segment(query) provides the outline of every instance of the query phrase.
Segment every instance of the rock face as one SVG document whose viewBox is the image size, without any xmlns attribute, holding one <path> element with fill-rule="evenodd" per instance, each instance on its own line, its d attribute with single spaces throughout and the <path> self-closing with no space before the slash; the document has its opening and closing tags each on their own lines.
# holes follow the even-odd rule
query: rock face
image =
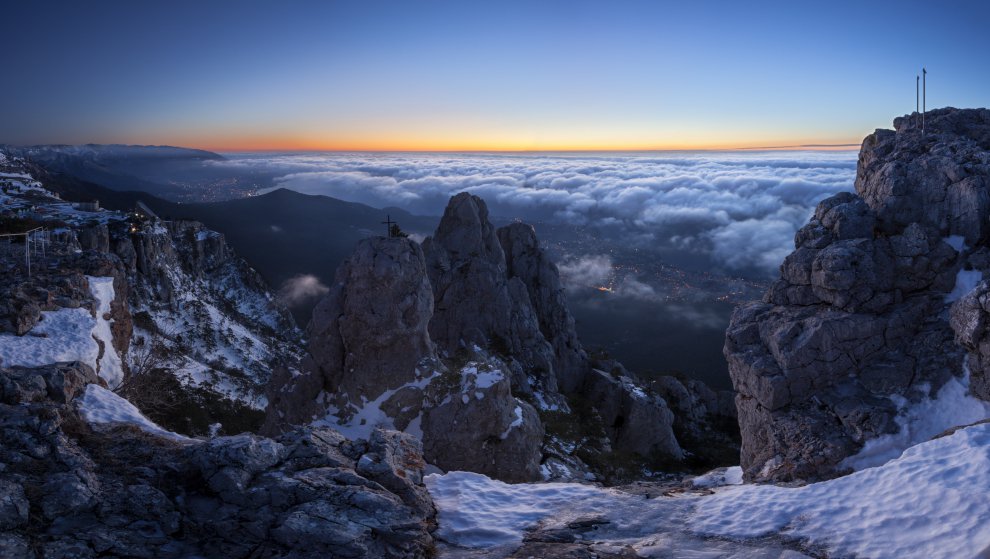
<svg viewBox="0 0 990 559">
<path fill-rule="evenodd" d="M 306 428 L 289 432 L 274 440 L 248 434 L 182 443 L 158 438 L 125 425 L 91 429 L 76 412 L 74 397 L 98 377 L 87 365 L 66 363 L 37 369 L 0 370 L 0 526 L 0 555 L 7 557 L 287 557 L 339 558 L 368 557 L 413 558 L 431 554 L 435 511 L 422 483 L 424 462 L 418 440 L 402 433 L 379 431 L 367 442 L 352 443 L 330 429 Z"/>
<path fill-rule="evenodd" d="M 491 348 L 508 360 L 513 372 L 513 381 L 517 390 L 528 391 L 534 383 L 546 394 L 558 393 L 554 364 L 553 349 L 540 333 L 539 324 L 524 282 L 507 274 L 505 256 L 494 227 L 489 221 L 487 206 L 481 198 L 462 192 L 450 200 L 435 234 L 423 242 L 429 277 L 435 296 L 434 316 L 430 325 L 431 335 L 445 355 L 453 355 L 463 348 L 475 346 Z"/>
<path fill-rule="evenodd" d="M 544 428 L 536 411 L 530 404 L 513 396 L 509 377 L 504 373 L 507 369 L 498 359 L 492 359 L 486 362 L 471 362 L 452 374 L 457 385 L 452 391 L 443 378 L 428 390 L 430 402 L 423 416 L 422 427 L 425 455 L 430 462 L 445 470 L 465 470 L 478 472 L 508 482 L 523 482 L 539 479 Z"/>
<path fill-rule="evenodd" d="M 859 450 L 868 439 L 899 430 L 892 395 L 914 400 L 932 395 L 953 375 L 961 375 L 964 352 L 953 340 L 966 323 L 969 327 L 961 337 L 978 369 L 982 365 L 980 305 L 972 295 L 956 305 L 950 327 L 947 298 L 965 269 L 986 270 L 987 188 L 990 175 L 990 111 L 945 109 L 929 112 L 924 136 L 914 116 L 896 119 L 896 131 L 880 130 L 866 138 L 861 148 L 855 194 L 843 193 L 820 202 L 811 221 L 796 233 L 795 250 L 781 265 L 781 276 L 760 302 L 736 309 L 726 336 L 725 353 L 736 390 L 744 470 L 747 480 L 816 479 L 838 475 L 841 461 Z"/>
<path fill-rule="evenodd" d="M 433 310 L 433 294 L 426 275 L 423 254 L 418 244 L 405 238 L 379 238 L 363 239 L 357 246 L 353 255 L 339 268 L 330 292 L 316 307 L 307 330 L 309 352 L 325 378 L 328 391 L 352 401 L 373 400 L 387 390 L 398 388 L 422 376 L 416 372 L 421 363 L 426 370 L 435 359 L 435 351 L 428 329 Z"/>
<path fill-rule="evenodd" d="M 553 349 L 553 366 L 559 388 L 564 393 L 575 392 L 581 387 L 590 368 L 590 362 L 577 336 L 574 320 L 567 306 L 562 285 L 557 267 L 540 247 L 534 228 L 530 224 L 514 223 L 498 229 L 497 234 L 505 255 L 507 275 L 511 278 L 518 278 L 525 286 L 538 321 L 540 331 Z"/>
<path fill-rule="evenodd" d="M 353 437 L 366 437 L 377 421 L 422 436 L 427 460 L 443 469 L 467 469 L 511 481 L 531 481 L 538 477 L 543 428 L 533 407 L 513 397 L 506 363 L 484 352 L 465 349 L 479 360 L 457 368 L 450 360 L 451 369 L 439 359 L 428 329 L 433 322 L 434 297 L 420 246 L 406 238 L 376 238 L 359 241 L 354 254 L 338 270 L 332 289 L 315 310 L 307 330 L 311 359 L 303 363 L 302 373 L 294 376 L 283 370 L 274 381 L 266 432 L 277 432 L 285 426 L 327 419 Z"/>
</svg>

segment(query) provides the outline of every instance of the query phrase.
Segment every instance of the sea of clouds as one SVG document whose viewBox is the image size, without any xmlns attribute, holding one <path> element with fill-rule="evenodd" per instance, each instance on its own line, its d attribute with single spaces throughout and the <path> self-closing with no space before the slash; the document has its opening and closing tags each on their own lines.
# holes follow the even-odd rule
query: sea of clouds
<svg viewBox="0 0 990 559">
<path fill-rule="evenodd" d="M 769 152 L 668 152 L 577 154 L 406 154 L 348 153 L 234 155 L 213 164 L 264 172 L 273 177 L 274 188 L 286 188 L 308 194 L 319 194 L 378 207 L 399 207 L 418 215 L 439 215 L 452 194 L 466 190 L 485 198 L 494 217 L 563 222 L 588 227 L 631 242 L 705 254 L 725 269 L 773 271 L 793 248 L 793 233 L 807 221 L 817 203 L 830 195 L 853 188 L 857 153 L 849 151 Z"/>
</svg>

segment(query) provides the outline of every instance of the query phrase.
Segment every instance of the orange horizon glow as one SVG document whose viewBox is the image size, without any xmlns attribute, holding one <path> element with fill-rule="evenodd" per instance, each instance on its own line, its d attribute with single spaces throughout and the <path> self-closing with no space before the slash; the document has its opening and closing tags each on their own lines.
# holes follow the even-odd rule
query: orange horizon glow
<svg viewBox="0 0 990 559">
<path fill-rule="evenodd" d="M 474 152 L 509 153 L 540 152 L 624 152 L 657 151 L 779 151 L 796 150 L 819 151 L 845 151 L 858 150 L 862 141 L 818 141 L 812 140 L 790 141 L 756 141 L 741 143 L 718 142 L 702 143 L 601 144 L 578 142 L 565 144 L 529 142 L 489 142 L 483 141 L 469 142 L 395 141 L 349 142 L 297 141 L 245 140 L 226 142 L 171 141 L 166 144 L 220 152 L 370 152 L 451 153 Z"/>
</svg>

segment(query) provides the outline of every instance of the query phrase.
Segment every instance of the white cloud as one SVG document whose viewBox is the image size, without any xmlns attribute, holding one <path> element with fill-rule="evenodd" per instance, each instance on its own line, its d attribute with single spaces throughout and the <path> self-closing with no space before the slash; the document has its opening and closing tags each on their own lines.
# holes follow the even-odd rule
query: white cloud
<svg viewBox="0 0 990 559">
<path fill-rule="evenodd" d="M 572 288 L 585 287 L 596 287 L 606 285 L 613 273 L 613 264 L 611 258 L 606 255 L 590 255 L 575 259 L 564 261 L 558 264 L 558 268 L 562 281 L 566 287 Z"/>
<path fill-rule="evenodd" d="M 284 282 L 279 290 L 278 295 L 279 299 L 289 306 L 295 306 L 309 302 L 328 293 L 329 288 L 324 284 L 314 275 L 305 274 L 292 277 Z"/>
<path fill-rule="evenodd" d="M 807 220 L 817 202 L 837 192 L 852 190 L 856 165 L 855 152 L 688 152 L 641 154 L 347 154 L 251 155 L 210 164 L 262 169 L 277 174 L 275 185 L 309 194 L 321 194 L 378 207 L 397 206 L 422 215 L 439 215 L 451 195 L 466 190 L 485 198 L 494 215 L 510 218 L 557 220 L 579 225 L 607 226 L 624 232 L 627 238 L 678 246 L 708 255 L 729 268 L 773 270 L 792 247 L 793 233 Z"/>
</svg>

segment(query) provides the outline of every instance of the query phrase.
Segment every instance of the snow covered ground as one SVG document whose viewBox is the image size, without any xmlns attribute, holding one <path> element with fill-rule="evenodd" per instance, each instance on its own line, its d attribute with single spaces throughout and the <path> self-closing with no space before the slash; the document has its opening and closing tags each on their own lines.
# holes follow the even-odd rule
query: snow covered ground
<svg viewBox="0 0 990 559">
<path fill-rule="evenodd" d="M 689 491 L 679 496 L 650 498 L 582 484 L 558 483 L 508 485 L 475 473 L 455 472 L 429 475 L 425 481 L 439 508 L 439 537 L 459 548 L 512 549 L 519 545 L 528 529 L 560 527 L 580 518 L 596 517 L 606 521 L 588 536 L 602 545 L 631 546 L 642 557 L 726 557 L 733 546 L 750 546 L 776 538 L 833 557 L 855 557 L 917 559 L 986 557 L 990 552 L 990 424 L 979 424 L 909 448 L 903 455 L 879 467 L 868 468 L 838 479 L 799 487 L 743 484 L 722 487 L 707 495 Z"/>
<path fill-rule="evenodd" d="M 112 345 L 111 320 L 104 319 L 105 313 L 109 313 L 114 294 L 112 277 L 89 277 L 90 291 L 97 300 L 97 312 L 95 318 L 87 308 L 64 308 L 53 311 L 43 311 L 41 321 L 23 336 L 0 334 L 0 365 L 7 367 L 12 366 L 36 367 L 63 361 L 81 361 L 91 366 L 112 387 L 118 386 L 124 377 L 120 357 Z M 101 357 L 100 344 L 97 340 L 102 343 L 104 350 Z"/>
</svg>

